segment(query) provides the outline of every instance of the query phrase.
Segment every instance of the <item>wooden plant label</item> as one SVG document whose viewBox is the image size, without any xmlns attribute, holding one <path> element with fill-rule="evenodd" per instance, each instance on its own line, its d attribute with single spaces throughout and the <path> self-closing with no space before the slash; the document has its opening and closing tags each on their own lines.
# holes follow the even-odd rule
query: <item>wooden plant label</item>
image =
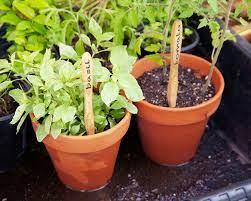
<svg viewBox="0 0 251 201">
<path fill-rule="evenodd" d="M 173 25 L 172 27 L 171 38 L 171 45 L 170 43 L 171 54 L 170 69 L 168 86 L 167 87 L 167 99 L 169 106 L 173 108 L 176 107 L 177 98 L 178 90 L 178 71 L 180 56 L 182 46 L 183 32 L 183 28 L 182 21 L 180 20 L 176 20 Z"/>
<path fill-rule="evenodd" d="M 93 66 L 92 59 L 91 55 L 87 52 L 86 54 L 85 52 L 82 58 L 82 76 L 85 88 L 84 93 L 85 93 L 84 98 L 85 96 L 85 105 L 84 103 L 85 114 L 84 119 L 85 117 L 85 124 L 86 130 L 88 135 L 92 135 L 95 134 L 94 118 L 93 107 L 92 96 L 93 98 Z"/>
</svg>

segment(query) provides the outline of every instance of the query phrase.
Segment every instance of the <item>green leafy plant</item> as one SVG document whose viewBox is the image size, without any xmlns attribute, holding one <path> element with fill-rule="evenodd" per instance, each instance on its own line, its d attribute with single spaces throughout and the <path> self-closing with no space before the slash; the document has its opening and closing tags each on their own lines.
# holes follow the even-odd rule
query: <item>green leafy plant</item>
<svg viewBox="0 0 251 201">
<path fill-rule="evenodd" d="M 82 33 L 85 33 L 85 25 L 89 20 L 85 14 L 90 9 L 96 6 L 96 3 L 92 1 L 81 1 L 45 0 L 0 0 L 0 24 L 7 24 L 7 32 L 4 37 L 9 41 L 14 43 L 9 50 L 10 52 L 37 51 L 43 51 L 47 48 L 50 48 L 54 45 L 61 43 L 72 45 L 74 43 L 74 39 Z M 76 10 L 74 4 L 80 4 Z"/>
<path fill-rule="evenodd" d="M 15 124 L 19 121 L 18 128 L 22 124 L 27 115 L 31 113 L 36 117 L 32 120 L 39 121 L 40 125 L 37 131 L 37 135 L 38 141 L 42 141 L 50 132 L 54 138 L 62 133 L 68 135 L 85 135 L 84 116 L 84 88 L 81 76 L 81 58 L 71 46 L 59 44 L 61 58 L 58 60 L 52 58 L 51 52 L 48 48 L 42 59 L 37 60 L 35 59 L 30 60 L 28 65 L 22 61 L 13 56 L 11 60 L 8 64 L 12 68 L 21 63 L 28 69 L 26 73 L 22 74 L 23 78 L 28 80 L 32 88 L 27 92 L 17 89 L 11 90 L 10 94 L 19 105 L 11 123 Z M 137 113 L 137 108 L 131 102 L 139 101 L 143 99 L 143 94 L 135 79 L 130 73 L 135 58 L 128 55 L 125 46 L 120 46 L 112 49 L 110 61 L 113 65 L 112 72 L 102 66 L 99 59 L 93 59 L 94 65 L 94 83 L 98 90 L 93 96 L 94 114 L 96 132 L 101 132 L 114 126 L 125 116 L 125 109 L 132 113 Z M 126 96 L 119 94 L 122 90 Z"/>
</svg>

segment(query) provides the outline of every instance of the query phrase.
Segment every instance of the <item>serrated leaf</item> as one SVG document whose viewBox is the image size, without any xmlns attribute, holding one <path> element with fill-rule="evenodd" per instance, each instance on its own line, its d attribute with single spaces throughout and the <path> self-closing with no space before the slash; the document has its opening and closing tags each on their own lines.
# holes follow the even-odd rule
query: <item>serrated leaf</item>
<svg viewBox="0 0 251 201">
<path fill-rule="evenodd" d="M 104 103 L 109 107 L 112 102 L 115 101 L 119 94 L 119 88 L 116 83 L 112 82 L 109 82 L 105 83 L 101 92 L 101 97 Z"/>
<path fill-rule="evenodd" d="M 198 29 L 202 28 L 208 25 L 208 22 L 206 18 L 204 18 L 200 20 L 200 24 L 198 25 Z"/>
</svg>

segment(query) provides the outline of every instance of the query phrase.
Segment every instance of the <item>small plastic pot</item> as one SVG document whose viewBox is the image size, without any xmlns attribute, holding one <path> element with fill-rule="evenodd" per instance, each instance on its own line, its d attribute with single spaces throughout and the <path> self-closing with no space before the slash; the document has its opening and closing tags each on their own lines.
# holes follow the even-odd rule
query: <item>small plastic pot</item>
<svg viewBox="0 0 251 201">
<path fill-rule="evenodd" d="M 212 80 L 216 90 L 216 95 L 208 101 L 196 106 L 184 108 L 172 108 L 156 106 L 145 101 L 141 101 L 135 104 L 137 105 L 139 111 L 137 117 L 140 136 L 144 151 L 149 158 L 159 164 L 164 165 L 180 165 L 189 162 L 195 154 L 206 126 L 209 118 L 217 109 L 220 103 L 224 87 L 224 80 L 219 70 L 215 67 L 213 74 Z M 207 75 L 210 68 L 210 63 L 207 61 L 199 57 L 183 53 L 181 56 L 180 63 L 182 66 L 191 68 L 202 75 Z M 159 67 L 156 63 L 145 58 L 135 63 L 132 73 L 137 79 L 146 72 Z"/>
<path fill-rule="evenodd" d="M 52 161 L 57 172 L 57 175 L 64 185 L 73 190 L 82 191 L 93 191 L 98 190 L 107 185 L 112 177 L 116 160 L 122 137 L 126 134 L 130 124 L 131 115 L 130 113 L 126 113 L 125 117 L 114 127 L 101 133 L 88 136 L 69 136 L 61 135 L 55 140 L 50 134 L 45 138 L 43 142 L 44 143 Z M 38 122 L 33 122 L 33 127 L 36 132 L 38 126 Z M 35 115 L 30 115 L 32 119 Z"/>
<path fill-rule="evenodd" d="M 21 128 L 19 133 L 17 135 L 16 132 L 16 127 L 15 125 L 11 125 L 10 122 L 11 121 L 14 114 L 11 114 L 11 115 L 0 117 L 0 173 L 3 173 L 15 168 L 16 162 L 17 159 L 23 154 L 26 149 L 27 145 L 27 141 L 26 122 L 22 128 Z"/>
</svg>

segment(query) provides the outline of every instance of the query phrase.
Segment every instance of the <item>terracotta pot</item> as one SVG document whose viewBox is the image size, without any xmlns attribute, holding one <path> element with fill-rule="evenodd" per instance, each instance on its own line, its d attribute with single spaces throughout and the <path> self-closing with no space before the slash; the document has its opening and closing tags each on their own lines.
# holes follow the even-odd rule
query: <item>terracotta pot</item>
<svg viewBox="0 0 251 201">
<path fill-rule="evenodd" d="M 214 85 L 216 89 L 216 95 L 208 101 L 196 106 L 184 108 L 172 108 L 156 106 L 145 101 L 141 101 L 136 104 L 139 110 L 137 118 L 141 141 L 145 152 L 147 156 L 158 164 L 167 165 L 180 165 L 186 163 L 194 156 L 203 133 L 209 117 L 216 111 L 220 103 L 224 87 L 224 80 L 219 70 L 215 68 L 212 79 Z M 202 75 L 207 75 L 210 68 L 210 63 L 199 57 L 183 53 L 181 56 L 180 63 L 182 66 L 191 68 L 197 71 Z M 136 62 L 133 69 L 132 74 L 137 78 L 144 74 L 144 72 L 160 67 L 155 63 L 145 58 Z"/>
<path fill-rule="evenodd" d="M 51 135 L 49 135 L 44 139 L 43 143 L 44 143 L 60 179 L 65 185 L 71 189 L 81 191 L 90 191 L 97 190 L 105 186 L 110 180 L 112 176 L 121 140 L 127 131 L 130 123 L 131 115 L 132 114 L 128 113 L 125 116 L 117 125 L 110 129 L 101 133 L 89 136 L 70 136 L 60 135 L 55 141 Z M 38 126 L 38 122 L 33 122 L 33 127 L 36 132 Z"/>
</svg>

